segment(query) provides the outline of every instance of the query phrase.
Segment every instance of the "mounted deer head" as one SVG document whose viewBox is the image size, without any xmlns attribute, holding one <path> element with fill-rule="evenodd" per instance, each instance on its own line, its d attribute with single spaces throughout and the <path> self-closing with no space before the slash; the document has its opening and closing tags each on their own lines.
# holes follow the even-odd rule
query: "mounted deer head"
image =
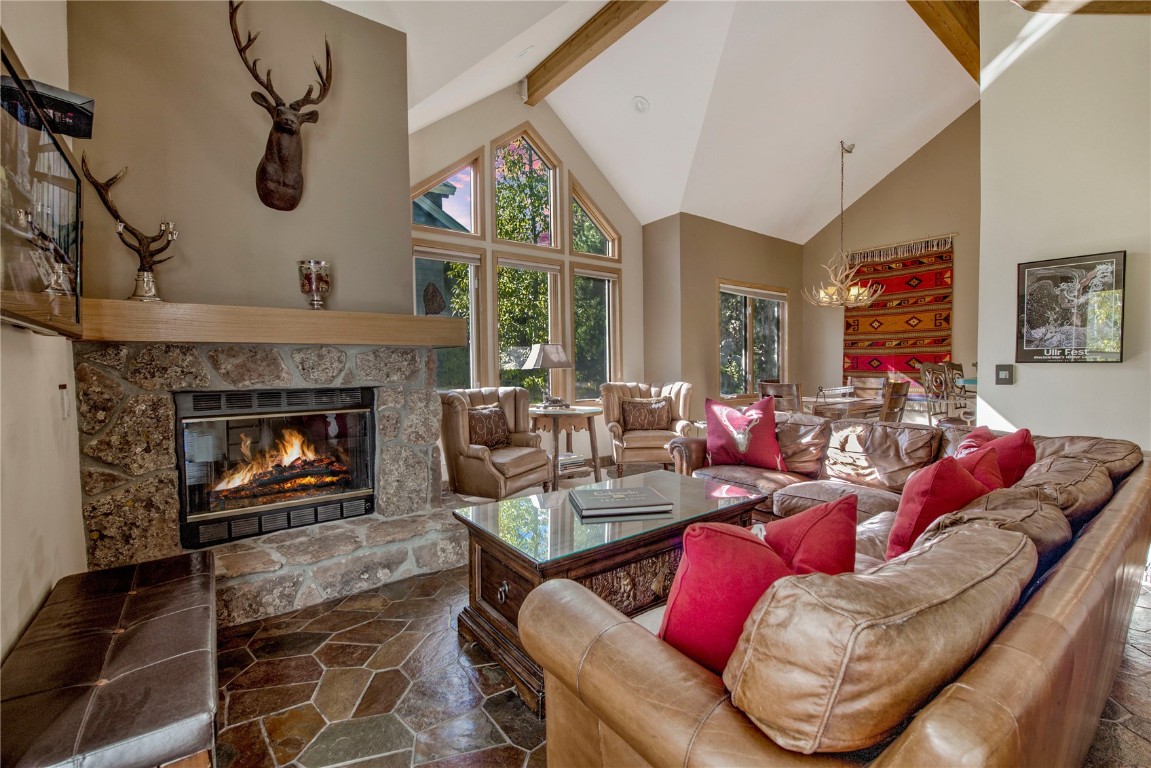
<svg viewBox="0 0 1151 768">
<path fill-rule="evenodd" d="M 319 93 L 313 98 L 313 85 L 309 85 L 303 97 L 288 104 L 277 94 L 272 84 L 272 70 L 268 68 L 265 76 L 261 76 L 257 67 L 259 58 L 249 62 L 248 51 L 260 34 L 247 33 L 246 42 L 242 42 L 237 26 L 237 13 L 243 2 L 229 1 L 230 25 L 234 42 L 242 60 L 251 75 L 267 94 L 257 91 L 252 92 L 251 97 L 255 103 L 267 110 L 272 119 L 272 127 L 269 134 L 264 155 L 257 168 L 256 183 L 259 198 L 267 206 L 277 210 L 290 211 L 298 205 L 303 191 L 301 127 L 303 123 L 316 123 L 319 115 L 316 111 L 300 112 L 305 107 L 319 104 L 328 94 L 332 80 L 332 58 L 329 44 L 325 38 L 326 62 L 324 69 L 313 59 L 318 79 Z"/>
</svg>

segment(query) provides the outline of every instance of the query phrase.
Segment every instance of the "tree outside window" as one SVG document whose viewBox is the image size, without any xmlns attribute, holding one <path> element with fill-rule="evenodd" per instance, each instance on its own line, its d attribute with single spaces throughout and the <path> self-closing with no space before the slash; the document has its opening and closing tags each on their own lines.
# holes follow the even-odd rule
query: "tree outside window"
<svg viewBox="0 0 1151 768">
<path fill-rule="evenodd" d="M 723 396 L 747 395 L 757 392 L 756 383 L 761 380 L 780 381 L 783 373 L 782 357 L 783 351 L 782 337 L 786 300 L 756 295 L 750 289 L 746 292 L 726 289 L 719 293 L 720 319 L 720 391 Z"/>
<path fill-rule="evenodd" d="M 497 290 L 500 386 L 520 386 L 528 389 L 533 402 L 540 402 L 548 385 L 547 372 L 540 370 L 521 370 L 533 344 L 549 342 L 551 325 L 550 300 L 552 275 L 546 271 L 500 265 L 497 269 Z"/>
<path fill-rule="evenodd" d="M 574 340 L 575 399 L 595 399 L 599 397 L 599 384 L 609 380 L 610 364 L 610 303 L 611 279 L 576 274 L 573 281 Z"/>
<path fill-rule="evenodd" d="M 552 203 L 554 174 L 552 168 L 526 138 L 522 135 L 495 149 L 494 156 L 496 237 L 501 239 L 550 247 L 553 243 Z"/>
</svg>

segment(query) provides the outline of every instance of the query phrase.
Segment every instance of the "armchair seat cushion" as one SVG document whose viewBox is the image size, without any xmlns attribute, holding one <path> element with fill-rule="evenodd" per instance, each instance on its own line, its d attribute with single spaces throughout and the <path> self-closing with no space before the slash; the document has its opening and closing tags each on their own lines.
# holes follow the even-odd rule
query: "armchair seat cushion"
<svg viewBox="0 0 1151 768">
<path fill-rule="evenodd" d="M 625 449 L 640 448 L 663 448 L 673 439 L 679 436 L 676 432 L 668 430 L 634 430 L 625 432 L 621 441 Z"/>
<path fill-rule="evenodd" d="M 505 446 L 491 450 L 491 461 L 498 471 L 506 477 L 514 477 L 548 464 L 548 455 L 540 449 L 528 447 Z"/>
</svg>

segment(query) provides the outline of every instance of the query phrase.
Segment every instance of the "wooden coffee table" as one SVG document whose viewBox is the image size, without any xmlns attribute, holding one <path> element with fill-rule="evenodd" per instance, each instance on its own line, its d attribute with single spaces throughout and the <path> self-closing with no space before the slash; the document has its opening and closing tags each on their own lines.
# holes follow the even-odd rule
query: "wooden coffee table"
<svg viewBox="0 0 1151 768">
<path fill-rule="evenodd" d="M 523 649 L 518 632 L 518 612 L 529 591 L 549 579 L 566 578 L 578 582 L 630 617 L 664 603 L 681 556 L 683 530 L 694 522 L 724 522 L 747 525 L 751 520 L 752 509 L 767 496 L 749 488 L 680 475 L 663 470 L 599 482 L 585 487 L 606 488 L 649 486 L 673 502 L 671 517 L 613 522 L 584 522 L 569 505 L 567 490 L 504 500 L 457 510 L 453 513 L 469 530 L 470 599 L 457 620 L 460 634 L 482 646 L 510 674 L 526 704 L 542 716 L 544 694 L 542 669 Z"/>
</svg>

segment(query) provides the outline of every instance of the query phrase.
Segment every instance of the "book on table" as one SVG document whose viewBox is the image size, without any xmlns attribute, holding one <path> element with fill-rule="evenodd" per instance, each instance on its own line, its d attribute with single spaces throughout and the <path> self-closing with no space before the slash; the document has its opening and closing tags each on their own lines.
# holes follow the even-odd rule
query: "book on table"
<svg viewBox="0 0 1151 768">
<path fill-rule="evenodd" d="M 586 524 L 601 524 L 635 522 L 646 522 L 662 520 L 669 520 L 675 518 L 671 510 L 662 512 L 649 512 L 625 514 L 612 514 L 580 516 L 581 521 Z"/>
<path fill-rule="evenodd" d="M 579 488 L 569 491 L 569 499 L 574 509 L 582 517 L 616 516 L 642 514 L 665 514 L 673 511 L 673 504 L 665 497 L 649 487 L 635 487 L 633 488 Z"/>
</svg>

